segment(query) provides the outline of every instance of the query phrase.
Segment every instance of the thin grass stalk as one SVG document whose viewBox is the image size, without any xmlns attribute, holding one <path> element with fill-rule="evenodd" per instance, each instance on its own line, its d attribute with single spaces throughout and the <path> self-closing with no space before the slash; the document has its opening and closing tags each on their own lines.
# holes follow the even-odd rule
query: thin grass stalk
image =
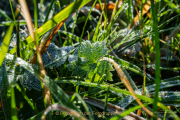
<svg viewBox="0 0 180 120">
<path fill-rule="evenodd" d="M 48 10 L 45 18 L 44 23 L 48 22 L 47 21 L 51 10 L 55 0 L 52 0 Z"/>
<path fill-rule="evenodd" d="M 153 112 L 156 117 L 157 113 L 157 109 L 158 97 L 160 85 L 160 74 L 161 76 L 160 67 L 160 48 L 159 35 L 157 25 L 158 27 L 157 20 L 157 14 L 155 12 L 154 0 L 151 0 L 151 9 L 153 21 L 154 37 L 153 37 L 155 40 L 155 52 L 156 50 L 155 57 L 155 63 L 156 67 L 155 76 L 155 85 L 156 83 L 155 89 L 155 93 L 153 107 Z M 157 118 L 152 118 L 155 119 Z"/>
<path fill-rule="evenodd" d="M 12 7 L 11 0 L 9 0 L 11 11 L 13 16 L 13 20 L 16 21 L 14 12 Z M 17 30 L 17 26 L 16 23 L 14 23 L 16 27 Z"/>
<path fill-rule="evenodd" d="M 104 18 L 104 31 L 106 28 L 107 22 L 107 18 L 105 13 L 104 10 L 105 5 L 104 8 L 101 2 L 101 0 L 99 0 L 100 7 L 102 11 Z"/>
</svg>

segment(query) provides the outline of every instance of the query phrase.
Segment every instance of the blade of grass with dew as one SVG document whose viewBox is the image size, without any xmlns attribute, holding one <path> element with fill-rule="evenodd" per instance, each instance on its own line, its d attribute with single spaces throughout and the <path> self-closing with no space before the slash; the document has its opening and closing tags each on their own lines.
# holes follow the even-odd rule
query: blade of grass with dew
<svg viewBox="0 0 180 120">
<path fill-rule="evenodd" d="M 114 56 L 107 55 L 105 56 L 113 59 L 122 66 L 123 66 L 127 69 L 136 73 L 142 76 L 143 76 L 143 72 L 138 66 L 134 65 L 133 64 L 126 61 L 122 59 L 114 57 Z M 154 78 L 150 75 L 146 73 L 147 78 L 146 76 L 146 78 L 149 80 L 154 80 Z"/>
<path fill-rule="evenodd" d="M 66 18 L 72 13 L 79 8 L 80 8 L 86 4 L 90 1 L 92 0 L 78 0 L 72 3 L 56 15 L 50 20 L 48 21 L 40 27 L 37 31 L 38 36 L 41 36 L 42 35 L 52 28 L 57 24 L 64 20 Z M 27 45 L 28 44 L 33 42 L 32 36 L 30 36 L 26 38 Z M 14 54 L 16 51 L 16 46 L 9 52 L 12 54 Z"/>
<path fill-rule="evenodd" d="M 1 23 L 0 21 L 0 26 L 10 26 L 12 22 L 13 21 L 2 21 Z M 19 20 L 20 27 L 21 26 L 26 25 L 26 24 L 25 20 Z M 43 21 L 42 20 L 38 20 L 38 23 L 43 23 Z M 17 19 L 15 22 L 17 23 Z M 33 22 L 35 21 L 33 20 L 32 20 Z"/>
<path fill-rule="evenodd" d="M 100 22 L 101 24 L 102 15 L 101 15 L 97 25 L 96 28 L 92 41 L 93 44 L 95 41 L 99 41 L 96 39 L 98 39 L 97 34 L 98 36 L 98 32 L 101 32 L 99 30 Z"/>
<path fill-rule="evenodd" d="M 75 41 L 79 42 L 81 38 L 69 32 L 67 32 L 62 30 L 58 30 L 59 34 L 60 33 L 66 34 L 65 35 L 70 37 L 72 39 L 77 40 Z M 83 39 L 82 39 L 83 41 L 85 40 Z"/>
<path fill-rule="evenodd" d="M 1 70 L 0 73 L 0 81 L 2 85 L 0 86 L 1 92 L 1 98 L 3 109 L 3 110 L 6 120 L 11 120 L 11 105 L 10 101 L 8 97 L 8 93 L 9 87 L 10 86 L 8 80 L 7 76 L 6 65 L 5 61 L 4 61 L 0 69 Z"/>
<path fill-rule="evenodd" d="M 123 44 L 123 43 L 139 39 L 141 38 L 139 35 L 139 34 L 135 35 L 133 38 L 130 39 L 128 37 L 131 37 L 131 35 L 133 35 L 134 33 L 132 33 L 126 36 L 121 41 L 123 41 L 123 42 L 120 42 L 116 44 L 116 45 L 111 48 L 111 49 L 109 49 L 109 51 L 107 53 L 111 52 L 112 50 L 116 49 L 118 47 Z M 171 27 L 171 28 L 163 29 L 163 30 L 159 30 L 159 33 L 165 32 L 165 31 L 168 31 L 174 29 L 175 27 Z M 142 38 L 147 37 L 147 36 L 152 35 L 154 34 L 154 32 L 149 32 L 150 33 L 144 34 L 142 35 Z M 119 37 L 118 35 L 116 37 Z M 124 41 L 126 41 L 124 42 Z"/>
<path fill-rule="evenodd" d="M 8 51 L 10 42 L 10 38 L 13 30 L 14 24 L 12 23 L 8 29 L 3 40 L 3 41 L 0 52 L 1 59 L 0 60 L 0 66 L 1 66 L 4 60 L 5 56 Z"/>
<path fill-rule="evenodd" d="M 155 59 L 156 63 L 155 62 L 156 66 L 155 77 L 155 85 L 156 83 L 155 89 L 155 93 L 153 107 L 153 112 L 156 117 L 157 113 L 157 110 L 158 96 L 160 85 L 160 74 L 161 76 L 160 71 L 160 48 L 159 35 L 157 25 L 158 27 L 157 20 L 157 16 L 156 18 L 157 14 L 155 12 L 154 0 L 151 0 L 151 10 L 153 21 L 154 37 L 153 37 L 155 40 L 155 51 L 156 51 L 155 55 Z M 155 1 L 158 2 L 160 1 Z M 155 117 L 154 119 L 156 119 Z"/>
<path fill-rule="evenodd" d="M 115 18 L 115 15 L 118 3 L 117 0 L 116 1 L 116 3 L 112 13 L 111 19 L 109 25 L 107 27 L 107 32 L 106 36 L 110 34 L 111 29 L 114 22 L 117 18 Z M 121 8 L 119 9 L 117 13 L 119 14 L 120 12 L 119 11 L 121 11 L 123 7 L 121 5 Z"/>
<path fill-rule="evenodd" d="M 104 21 L 104 31 L 106 29 L 107 19 L 107 18 L 102 5 L 101 0 L 99 0 L 99 2 L 102 12 L 104 19 L 105 23 Z M 106 7 L 105 5 L 104 7 Z"/>
</svg>

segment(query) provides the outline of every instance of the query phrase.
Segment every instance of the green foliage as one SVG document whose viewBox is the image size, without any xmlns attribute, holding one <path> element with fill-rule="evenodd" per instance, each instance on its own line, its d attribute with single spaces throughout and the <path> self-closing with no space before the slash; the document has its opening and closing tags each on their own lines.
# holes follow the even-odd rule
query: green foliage
<svg viewBox="0 0 180 120">
<path fill-rule="evenodd" d="M 32 18 L 35 23 L 36 37 L 40 44 L 50 32 L 55 25 L 67 18 L 64 25 L 58 31 L 58 35 L 55 35 L 42 57 L 43 62 L 46 72 L 45 76 L 41 75 L 39 64 L 33 65 L 28 62 L 35 52 L 36 52 L 32 37 L 30 36 L 23 20 L 20 20 L 20 44 L 20 58 L 15 56 L 17 48 L 16 43 L 17 35 L 13 30 L 14 25 L 18 25 L 12 23 L 12 17 L 15 22 L 17 15 L 13 8 L 13 4 L 9 3 L 11 8 L 8 12 L 0 7 L 0 15 L 2 15 L 0 24 L 3 29 L 2 36 L 4 35 L 6 27 L 3 26 L 10 26 L 3 39 L 0 51 L 0 93 L 2 105 L 2 109 L 0 109 L 0 119 L 41 119 L 47 108 L 50 108 L 45 105 L 42 84 L 45 84 L 51 92 L 51 96 L 52 105 L 56 104 L 81 113 L 87 112 L 92 114 L 82 116 L 89 119 L 123 119 L 134 112 L 133 116 L 140 117 L 135 114 L 141 107 L 136 103 L 134 98 L 128 90 L 126 90 L 124 85 L 120 80 L 119 76 L 112 66 L 112 64 L 106 60 L 102 60 L 103 57 L 108 57 L 115 61 L 122 70 L 124 74 L 128 79 L 136 95 L 148 109 L 157 113 L 154 119 L 160 118 L 163 119 L 179 119 L 179 113 L 180 105 L 179 103 L 180 95 L 179 89 L 180 81 L 179 71 L 180 73 L 179 60 L 180 51 L 179 42 L 179 21 L 180 17 L 179 12 L 179 1 L 162 0 L 152 1 L 150 10 L 143 16 L 143 6 L 148 1 L 137 2 L 133 2 L 129 0 L 125 0 L 120 5 L 118 2 L 105 4 L 100 0 L 95 0 L 88 6 L 83 6 L 91 0 L 81 0 L 59 1 L 53 0 L 47 5 L 46 1 L 41 0 L 40 5 L 36 5 L 36 1 L 34 0 L 34 6 L 28 6 L 30 11 L 35 14 Z M 77 119 L 72 116 L 63 114 L 57 115 L 57 110 L 50 110 L 46 119 Z M 91 113 L 103 111 L 112 112 L 116 108 L 123 110 L 122 114 L 110 116 L 104 115 L 100 116 Z M 139 19 L 132 28 L 129 27 L 133 21 L 139 9 Z M 148 114 L 142 111 L 141 119 L 148 118 Z M 102 10 L 104 5 L 112 5 L 113 5 Z M 108 9 L 114 5 L 115 10 Z M 170 110 L 165 106 L 173 106 Z M 156 111 L 158 107 L 162 110 L 160 112 Z M 167 36 L 169 36 L 168 41 L 164 41 Z M 166 54 L 162 53 L 162 49 L 166 51 Z M 98 6 L 102 9 L 97 10 Z M 12 15 L 8 14 L 11 10 Z"/>
</svg>

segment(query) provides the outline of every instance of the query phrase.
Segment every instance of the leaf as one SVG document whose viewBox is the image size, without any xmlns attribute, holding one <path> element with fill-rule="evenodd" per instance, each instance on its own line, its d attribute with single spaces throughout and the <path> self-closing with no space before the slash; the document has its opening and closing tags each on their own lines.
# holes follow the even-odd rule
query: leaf
<svg viewBox="0 0 180 120">
<path fill-rule="evenodd" d="M 113 71 L 114 70 L 111 64 L 112 63 L 107 62 L 109 61 L 104 60 L 102 61 L 100 61 L 100 65 L 98 67 L 97 73 L 100 75 L 106 75 L 102 78 L 107 81 L 108 80 L 112 81 L 112 75 L 110 71 Z"/>
<path fill-rule="evenodd" d="M 72 61 L 69 65 L 68 63 L 67 67 L 70 71 L 74 71 L 72 73 L 72 76 L 84 76 L 87 72 L 89 69 L 89 65 L 87 60 L 83 60 L 82 57 L 80 61 Z"/>
<path fill-rule="evenodd" d="M 90 41 L 84 41 L 86 42 L 82 42 L 80 53 L 80 56 L 83 57 L 87 58 L 89 62 L 94 63 L 96 63 L 98 59 L 99 59 L 104 56 L 107 52 L 108 49 L 106 47 L 106 43 L 105 41 L 99 42 L 99 41 L 92 44 L 91 45 Z"/>
<path fill-rule="evenodd" d="M 62 64 L 64 64 L 67 59 L 69 52 L 73 50 L 74 48 L 73 46 L 69 46 L 63 47 L 60 48 L 55 45 L 56 44 L 50 43 L 46 51 L 42 56 L 43 63 L 45 67 L 49 66 L 50 68 L 57 67 L 58 67 Z"/>
<path fill-rule="evenodd" d="M 40 91 L 41 91 L 41 83 L 40 82 L 35 76 L 25 69 L 21 68 L 24 72 L 23 74 L 18 76 L 18 79 L 23 87 L 25 87 L 29 90 L 33 89 L 32 88 L 37 90 Z M 36 68 L 37 68 L 37 66 L 33 66 Z"/>
<path fill-rule="evenodd" d="M 83 43 L 82 41 L 82 46 L 80 52 L 81 61 L 78 61 L 78 52 L 77 54 L 78 49 L 76 49 L 73 56 L 72 54 L 69 58 L 70 65 L 69 63 L 67 66 L 70 71 L 73 71 L 72 75 L 75 76 L 82 76 L 86 74 L 86 81 L 96 82 L 102 82 L 102 78 L 104 80 L 111 80 L 112 82 L 112 74 L 109 72 L 113 70 L 113 69 L 111 65 L 108 61 L 99 61 L 101 62 L 97 61 L 104 56 L 107 52 L 108 49 L 106 47 L 106 42 L 104 41 L 98 42 L 100 41 L 91 44 L 90 41 L 84 41 Z M 92 79 L 95 74 L 94 80 L 92 81 Z"/>
</svg>

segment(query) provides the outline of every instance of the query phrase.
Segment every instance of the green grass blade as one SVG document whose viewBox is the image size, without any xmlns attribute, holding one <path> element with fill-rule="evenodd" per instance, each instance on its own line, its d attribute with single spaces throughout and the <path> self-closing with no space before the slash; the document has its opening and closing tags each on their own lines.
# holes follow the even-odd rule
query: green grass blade
<svg viewBox="0 0 180 120">
<path fill-rule="evenodd" d="M 8 29 L 3 40 L 3 45 L 2 43 L 0 54 L 1 57 L 0 62 L 0 66 L 1 66 L 4 60 L 5 56 L 8 51 L 10 42 L 10 38 L 13 30 L 14 24 L 12 23 Z"/>
<path fill-rule="evenodd" d="M 82 105 L 83 105 L 86 112 L 89 113 L 91 112 L 89 111 L 88 107 L 84 101 L 78 93 L 77 93 L 73 94 L 73 96 L 71 97 L 71 101 L 73 101 L 73 98 L 77 97 L 80 102 L 81 100 Z M 90 120 L 93 120 L 92 115 L 90 114 L 88 114 Z"/>
<path fill-rule="evenodd" d="M 11 119 L 14 120 L 18 120 L 16 108 L 15 95 L 14 89 L 14 85 L 12 82 L 11 87 Z"/>
<path fill-rule="evenodd" d="M 136 106 L 131 108 L 130 109 L 123 112 L 119 115 L 117 115 L 111 118 L 110 120 L 117 120 L 126 116 L 127 115 L 128 115 L 132 112 L 141 108 L 141 106 L 139 105 Z M 146 105 L 144 104 L 144 106 L 148 106 Z"/>
<path fill-rule="evenodd" d="M 92 41 L 93 44 L 95 41 L 98 41 L 98 32 L 100 32 L 99 29 L 99 27 L 101 23 L 102 15 L 101 16 L 97 25 L 96 28 Z"/>
<path fill-rule="evenodd" d="M 58 32 L 66 35 L 67 36 L 68 36 L 72 39 L 77 40 L 75 41 L 79 42 L 81 38 L 69 32 L 61 30 L 58 31 Z M 83 41 L 85 40 L 83 39 L 82 39 Z"/>
<path fill-rule="evenodd" d="M 27 96 L 24 92 L 17 83 L 16 86 L 16 87 L 23 96 L 24 98 L 31 107 L 37 114 L 38 112 L 34 105 L 33 104 L 33 103 Z"/>
<path fill-rule="evenodd" d="M 157 113 L 157 108 L 158 96 L 160 84 L 160 48 L 159 35 L 158 30 L 157 26 L 158 28 L 157 20 L 157 16 L 156 18 L 157 14 L 155 12 L 154 0 L 151 0 L 151 6 L 153 22 L 153 27 L 155 34 L 154 32 L 155 46 L 155 52 L 156 50 L 155 59 L 156 63 L 154 64 L 156 64 L 155 79 L 156 86 L 155 87 L 155 93 L 153 107 L 153 112 L 156 117 Z M 154 119 L 156 119 L 155 117 Z"/>
<path fill-rule="evenodd" d="M 11 11 L 13 16 L 13 20 L 15 21 L 16 19 L 15 18 L 17 15 L 17 13 L 14 13 L 13 8 L 11 2 L 11 0 L 9 0 Z M 14 22 L 15 26 L 17 29 L 17 24 Z"/>
<path fill-rule="evenodd" d="M 126 68 L 125 69 L 132 71 L 142 76 L 143 76 L 143 71 L 137 66 L 122 59 L 118 58 L 108 55 L 106 56 L 113 59 L 122 66 Z M 146 78 L 149 80 L 154 80 L 154 78 L 150 75 L 146 73 L 147 78 L 146 76 Z"/>
<path fill-rule="evenodd" d="M 0 80 L 2 84 L 0 88 L 1 90 L 1 98 L 3 109 L 3 110 L 6 120 L 10 120 L 11 118 L 11 110 L 10 101 L 7 94 L 8 94 L 9 86 L 8 78 L 7 77 L 6 64 L 4 61 L 3 63 L 0 70 L 1 70 L 0 73 Z"/>
<path fill-rule="evenodd" d="M 66 18 L 72 13 L 79 8 L 80 8 L 86 4 L 90 1 L 92 0 L 76 0 L 76 1 L 72 3 L 56 15 L 50 20 L 48 21 L 37 30 L 37 35 L 40 36 L 42 35 L 52 28 L 57 24 L 64 20 Z M 31 43 L 32 41 L 33 43 L 33 40 L 31 36 L 27 37 L 26 40 L 27 44 Z M 9 52 L 12 54 L 14 54 L 16 51 L 16 47 L 15 47 Z"/>
<path fill-rule="evenodd" d="M 53 4 L 55 0 L 52 0 L 49 8 L 46 15 L 44 22 L 45 24 L 47 22 L 50 12 L 52 8 Z"/>
<path fill-rule="evenodd" d="M 0 9 L 0 14 L 5 18 L 10 21 L 12 21 L 12 20 L 5 12 Z"/>
</svg>

